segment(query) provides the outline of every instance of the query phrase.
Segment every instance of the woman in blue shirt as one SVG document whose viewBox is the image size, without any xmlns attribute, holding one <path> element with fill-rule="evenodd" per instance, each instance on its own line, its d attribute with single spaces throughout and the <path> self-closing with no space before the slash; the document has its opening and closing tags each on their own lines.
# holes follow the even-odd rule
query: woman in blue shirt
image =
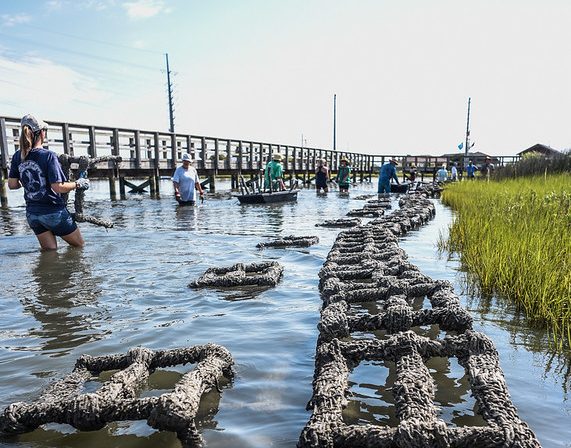
<svg viewBox="0 0 571 448">
<path fill-rule="evenodd" d="M 40 244 L 42 250 L 57 250 L 57 235 L 69 244 L 79 248 L 85 244 L 80 231 L 66 207 L 66 203 L 61 195 L 76 189 L 89 189 L 89 179 L 80 179 L 76 182 L 68 182 L 55 152 L 43 148 L 43 144 L 47 139 L 47 124 L 31 115 L 27 115 L 22 118 L 19 145 L 20 149 L 16 152 L 12 158 L 8 179 L 8 187 L 13 190 L 23 187 L 26 204 L 26 212 L 28 224 L 35 234 Z"/>
</svg>

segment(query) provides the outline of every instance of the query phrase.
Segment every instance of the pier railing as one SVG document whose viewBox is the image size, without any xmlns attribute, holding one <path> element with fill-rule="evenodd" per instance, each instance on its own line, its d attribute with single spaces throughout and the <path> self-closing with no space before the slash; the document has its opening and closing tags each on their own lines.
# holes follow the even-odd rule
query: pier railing
<svg viewBox="0 0 571 448">
<path fill-rule="evenodd" d="M 247 173 L 261 170 L 274 153 L 281 153 L 284 158 L 282 162 L 286 171 L 295 172 L 314 171 L 317 159 L 325 159 L 332 170 L 337 171 L 341 157 L 347 157 L 356 173 L 372 173 L 374 156 L 350 152 L 237 139 L 143 130 L 66 123 L 49 121 L 47 147 L 58 153 L 63 153 L 73 156 L 88 156 L 92 158 L 112 155 L 122 157 L 121 169 L 136 175 L 156 169 L 171 175 L 184 153 L 190 153 L 195 160 L 194 166 L 200 171 L 228 174 L 235 172 Z M 2 168 L 7 168 L 9 159 L 17 149 L 20 129 L 20 119 L 12 117 L 0 117 L 0 142 Z"/>
<path fill-rule="evenodd" d="M 238 177 L 242 175 L 256 176 L 276 152 L 283 156 L 282 162 L 287 175 L 307 183 L 313 180 L 318 159 L 324 159 L 333 173 L 337 172 L 342 158 L 350 159 L 353 181 L 371 181 L 380 166 L 391 158 L 399 160 L 399 170 L 403 177 L 409 170 L 415 170 L 420 176 L 421 180 L 432 179 L 442 164 L 449 165 L 456 160 L 460 169 L 466 161 L 462 154 L 451 156 L 372 155 L 343 151 L 247 140 L 176 133 L 48 121 L 49 128 L 45 146 L 57 153 L 76 157 L 87 156 L 92 159 L 110 156 L 121 157 L 120 167 L 111 162 L 95 165 L 89 172 L 92 178 L 109 178 L 112 197 L 115 190 L 115 179 L 119 179 L 121 193 L 124 189 L 125 178 L 147 178 L 152 192 L 158 191 L 160 176 L 170 176 L 185 152 L 189 153 L 195 161 L 194 166 L 202 177 L 207 177 L 211 191 L 215 191 L 215 176 L 231 176 L 233 189 L 238 186 Z M 19 148 L 20 118 L 0 116 L 0 197 L 3 205 L 7 204 L 5 183 L 11 158 Z M 501 166 L 519 160 L 518 156 L 493 156 L 493 162 Z M 473 162 L 477 164 L 485 162 L 476 158 Z"/>
</svg>

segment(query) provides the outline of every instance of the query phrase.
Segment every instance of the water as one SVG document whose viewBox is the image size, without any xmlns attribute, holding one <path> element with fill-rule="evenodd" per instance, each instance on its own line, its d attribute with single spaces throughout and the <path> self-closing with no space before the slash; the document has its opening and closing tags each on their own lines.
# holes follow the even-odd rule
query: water
<svg viewBox="0 0 571 448">
<path fill-rule="evenodd" d="M 31 401 L 44 386 L 70 372 L 80 354 L 99 355 L 124 352 L 135 345 L 159 350 L 212 342 L 226 346 L 234 356 L 236 377 L 223 385 L 223 393 L 211 392 L 202 400 L 199 423 L 208 447 L 293 447 L 310 415 L 304 408 L 311 395 L 320 301 L 317 288 L 317 274 L 339 230 L 314 227 L 318 221 L 342 217 L 349 209 L 361 207 L 365 202 L 338 196 L 337 192 L 316 196 L 312 190 L 300 192 L 298 203 L 269 206 L 240 206 L 235 199 L 209 199 L 202 207 L 177 209 L 169 191 L 169 182 L 162 182 L 162 200 L 137 195 L 116 203 L 109 201 L 105 183 L 93 183 L 86 208 L 91 214 L 115 221 L 116 227 L 108 231 L 85 223 L 80 225 L 88 246 L 79 251 L 62 246 L 57 252 L 39 253 L 35 237 L 27 227 L 20 192 L 10 192 L 10 210 L 0 210 L 0 408 L 18 400 Z M 531 329 L 513 306 L 493 298 L 469 297 L 457 259 L 441 258 L 434 244 L 451 220 L 451 212 L 437 202 L 437 218 L 421 230 L 405 237 L 401 244 L 413 262 L 432 278 L 451 280 L 475 320 L 475 328 L 491 337 L 497 346 L 510 393 L 522 419 L 530 425 L 544 447 L 571 447 L 568 362 L 550 355 L 545 332 Z M 0 446 L 23 447 L 179 447 L 175 434 L 155 431 L 140 421 L 114 423 L 97 432 L 80 432 L 67 425 L 48 425 L 29 434 L 0 440 Z M 210 267 L 277 259 L 284 267 L 284 278 L 276 288 L 256 291 L 190 290 L 186 285 Z M 391 377 L 386 367 L 362 364 L 351 375 L 353 398 L 344 416 L 349 421 L 394 424 L 392 399 L 382 385 L 390 386 Z M 436 358 L 428 365 L 438 383 L 437 398 L 442 417 L 452 425 L 483 424 L 473 411 L 474 403 L 462 370 L 456 363 Z M 255 249 L 257 242 L 288 234 L 320 236 L 320 244 L 306 249 Z M 143 395 L 168 392 L 189 366 L 155 371 Z M 366 185 L 354 189 L 351 195 L 373 192 L 374 186 Z"/>
</svg>

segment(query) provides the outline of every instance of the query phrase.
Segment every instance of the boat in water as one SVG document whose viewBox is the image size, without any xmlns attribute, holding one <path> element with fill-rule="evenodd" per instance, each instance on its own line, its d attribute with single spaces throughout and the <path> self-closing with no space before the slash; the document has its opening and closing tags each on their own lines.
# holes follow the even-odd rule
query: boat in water
<svg viewBox="0 0 571 448">
<path fill-rule="evenodd" d="M 290 188 L 285 190 L 268 188 L 263 190 L 261 187 L 263 179 L 257 176 L 246 182 L 242 176 L 240 177 L 240 186 L 241 194 L 236 196 L 241 204 L 269 204 L 285 202 L 296 202 L 299 189 L 298 186 L 298 181 L 290 178 Z"/>
<path fill-rule="evenodd" d="M 410 188 L 412 183 L 407 181 L 404 181 L 398 184 L 392 183 L 391 184 L 391 192 L 394 193 L 406 193 L 408 192 Z"/>
<path fill-rule="evenodd" d="M 267 204 L 285 202 L 297 202 L 297 194 L 299 190 L 295 189 L 294 190 L 278 191 L 270 192 L 248 193 L 236 196 L 241 204 Z"/>
</svg>

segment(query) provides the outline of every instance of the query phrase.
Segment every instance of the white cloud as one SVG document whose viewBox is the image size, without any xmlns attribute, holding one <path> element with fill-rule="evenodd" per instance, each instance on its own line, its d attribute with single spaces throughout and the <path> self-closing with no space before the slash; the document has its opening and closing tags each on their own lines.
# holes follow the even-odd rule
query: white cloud
<svg viewBox="0 0 571 448">
<path fill-rule="evenodd" d="M 71 8 L 75 8 L 81 10 L 88 10 L 103 11 L 116 5 L 116 0 L 82 0 L 81 2 L 66 0 L 50 0 L 46 2 L 46 8 L 50 11 L 58 11 Z"/>
<path fill-rule="evenodd" d="M 61 10 L 64 5 L 64 1 L 62 0 L 51 0 L 46 3 L 47 10 Z"/>
<path fill-rule="evenodd" d="M 32 17 L 23 13 L 18 14 L 4 14 L 0 16 L 2 20 L 2 25 L 6 27 L 10 27 L 30 22 Z"/>
<path fill-rule="evenodd" d="M 108 8 L 109 7 L 114 6 L 115 2 L 114 0 L 88 0 L 83 3 L 83 6 L 87 9 L 93 9 L 97 11 L 102 11 Z"/>
<path fill-rule="evenodd" d="M 131 2 L 125 2 L 122 6 L 126 9 L 128 17 L 135 20 L 138 19 L 144 19 L 152 17 L 162 12 L 170 12 L 170 9 L 166 7 L 164 0 L 138 0 Z"/>
<path fill-rule="evenodd" d="M 0 53 L 0 103 L 3 107 L 4 115 L 17 117 L 29 113 L 34 113 L 48 121 L 72 122 L 108 126 L 114 126 L 153 129 L 158 128 L 157 123 L 164 123 L 162 129 L 167 130 L 165 98 L 162 90 L 151 83 L 140 88 L 132 89 L 116 85 L 110 85 L 91 76 L 87 76 L 71 68 L 40 57 L 27 55 L 14 60 Z M 134 73 L 125 73 L 127 78 Z"/>
</svg>

